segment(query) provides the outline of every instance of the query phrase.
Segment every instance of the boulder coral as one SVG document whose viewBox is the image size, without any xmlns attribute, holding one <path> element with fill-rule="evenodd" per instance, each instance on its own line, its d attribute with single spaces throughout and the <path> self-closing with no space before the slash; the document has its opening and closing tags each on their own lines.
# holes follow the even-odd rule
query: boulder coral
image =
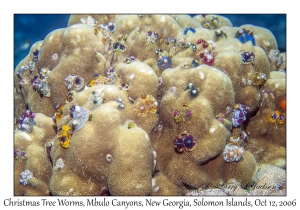
<svg viewBox="0 0 300 210">
<path fill-rule="evenodd" d="M 270 165 L 284 172 L 285 168 L 286 126 L 285 53 L 279 53 L 276 41 L 272 33 L 267 29 L 251 25 L 233 27 L 227 18 L 217 15 L 198 15 L 193 18 L 187 15 L 71 15 L 67 27 L 55 30 L 48 34 L 45 39 L 34 44 L 25 58 L 16 67 L 14 76 L 15 158 L 15 195 L 197 195 L 249 195 L 245 188 L 253 183 L 258 171 Z M 218 185 L 243 183 L 236 192 L 218 190 Z"/>
</svg>

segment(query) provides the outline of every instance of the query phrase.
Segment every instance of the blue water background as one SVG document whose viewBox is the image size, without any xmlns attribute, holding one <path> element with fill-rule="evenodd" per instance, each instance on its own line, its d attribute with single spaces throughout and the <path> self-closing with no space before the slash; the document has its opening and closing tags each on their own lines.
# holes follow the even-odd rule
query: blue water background
<svg viewBox="0 0 300 210">
<path fill-rule="evenodd" d="M 14 17 L 14 69 L 20 61 L 26 57 L 30 49 L 31 45 L 38 41 L 42 40 L 52 31 L 56 29 L 61 28 L 67 27 L 68 20 L 71 15 L 65 14 L 15 14 Z M 244 24 L 250 24 L 267 28 L 273 33 L 277 41 L 278 47 L 281 53 L 286 51 L 286 14 L 219 14 L 226 17 L 232 22 L 234 27 L 238 27 Z"/>
</svg>

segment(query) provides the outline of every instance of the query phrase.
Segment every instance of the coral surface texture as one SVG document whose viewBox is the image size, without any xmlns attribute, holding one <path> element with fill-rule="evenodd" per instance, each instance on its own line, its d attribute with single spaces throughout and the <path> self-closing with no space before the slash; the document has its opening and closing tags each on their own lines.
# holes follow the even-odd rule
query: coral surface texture
<svg viewBox="0 0 300 210">
<path fill-rule="evenodd" d="M 186 15 L 87 15 L 71 15 L 67 26 L 53 31 L 42 40 L 33 44 L 28 55 L 18 64 L 14 73 L 14 195 L 37 195 L 84 196 L 111 195 L 116 196 L 145 195 L 285 195 L 286 149 L 286 52 L 279 52 L 276 40 L 268 29 L 252 25 L 233 26 L 228 19 L 219 15 L 197 15 L 193 17 Z"/>
</svg>

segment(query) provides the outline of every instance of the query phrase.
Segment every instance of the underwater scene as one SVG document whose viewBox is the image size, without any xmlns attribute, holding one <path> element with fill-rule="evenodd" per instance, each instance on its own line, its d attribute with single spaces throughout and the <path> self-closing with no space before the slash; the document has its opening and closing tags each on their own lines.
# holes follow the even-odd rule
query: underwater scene
<svg viewBox="0 0 300 210">
<path fill-rule="evenodd" d="M 215 196 L 242 196 L 286 195 L 286 15 L 244 15 L 198 14 L 189 15 L 179 14 L 134 14 L 130 15 L 112 14 L 77 14 L 73 15 L 59 15 L 57 20 L 42 30 L 29 27 L 34 22 L 51 16 L 35 15 L 15 15 L 14 64 L 14 196 L 38 196 L 138 196 Z M 238 23 L 243 18 L 250 22 Z"/>
</svg>

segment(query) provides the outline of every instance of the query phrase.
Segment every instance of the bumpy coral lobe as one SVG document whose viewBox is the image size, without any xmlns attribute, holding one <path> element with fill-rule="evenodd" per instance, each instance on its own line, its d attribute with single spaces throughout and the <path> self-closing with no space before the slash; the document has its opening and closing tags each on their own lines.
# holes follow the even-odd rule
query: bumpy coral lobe
<svg viewBox="0 0 300 210">
<path fill-rule="evenodd" d="M 272 78 L 268 79 L 265 85 L 264 91 L 262 94 L 262 103 L 256 116 L 251 119 L 247 128 L 247 129 L 251 134 L 251 143 L 249 143 L 247 148 L 252 152 L 258 161 L 260 168 L 267 164 L 271 164 L 285 169 L 286 160 L 285 162 L 286 152 L 286 127 L 285 120 L 279 120 L 281 115 L 285 118 L 286 117 L 285 113 L 281 110 L 281 101 L 285 99 L 286 95 L 285 82 L 285 73 L 277 72 L 283 77 Z M 274 153 L 270 152 L 272 151 L 277 151 Z"/>
<path fill-rule="evenodd" d="M 14 183 L 15 195 L 50 195 L 49 185 L 51 177 L 51 170 L 52 166 L 51 162 L 48 158 L 47 153 L 45 149 L 45 145 L 50 139 L 54 137 L 55 133 L 52 127 L 52 119 L 42 114 L 38 113 L 35 117 L 36 124 L 33 128 L 33 130 L 30 134 L 23 131 L 16 130 L 15 133 L 14 146 L 15 150 L 21 149 L 26 152 L 26 158 L 18 159 L 14 160 L 14 166 L 15 172 Z M 27 185 L 23 186 L 19 183 L 20 175 L 25 169 L 29 170 L 33 173 L 33 178 L 29 180 Z"/>
<path fill-rule="evenodd" d="M 281 124 L 277 121 L 269 124 L 267 114 L 278 111 L 285 114 L 281 101 L 285 98 L 285 80 L 278 78 L 269 79 L 271 67 L 267 53 L 273 49 L 277 49 L 276 41 L 270 30 L 250 25 L 240 26 L 253 32 L 256 46 L 249 42 L 242 43 L 234 37 L 238 27 L 233 28 L 229 20 L 219 15 L 198 15 L 192 18 L 186 15 L 125 15 L 89 15 L 96 21 L 96 26 L 81 23 L 81 18 L 86 19 L 88 15 L 70 15 L 68 27 L 51 32 L 44 40 L 33 45 L 27 57 L 17 66 L 16 71 L 33 60 L 33 51 L 40 50 L 39 55 L 31 77 L 37 75 L 38 68 L 49 68 L 48 82 L 51 90 L 51 98 L 41 98 L 35 90 L 29 85 L 20 88 L 19 79 L 15 74 L 15 118 L 28 108 L 35 112 L 45 114 L 49 122 L 35 126 L 32 133 L 28 134 L 36 143 L 32 144 L 25 140 L 28 136 L 16 130 L 15 141 L 15 149 L 25 149 L 28 154 L 28 160 L 15 161 L 15 184 L 16 194 L 35 195 L 47 194 L 60 195 L 99 195 L 105 189 L 106 194 L 119 195 L 185 195 L 187 188 L 198 188 L 207 184 L 215 184 L 233 179 L 241 183 L 251 183 L 257 170 L 257 162 L 260 168 L 268 163 L 285 168 L 285 124 Z M 120 77 L 111 85 L 94 85 L 76 94 L 57 114 L 57 131 L 71 122 L 69 111 L 71 106 L 81 106 L 91 111 L 93 119 L 71 134 L 69 148 L 63 148 L 54 129 L 51 117 L 55 112 L 55 104 L 65 104 L 68 92 L 63 80 L 69 75 L 75 74 L 83 78 L 86 83 L 94 79 L 96 74 L 106 77 L 107 69 L 112 66 Z M 248 141 L 242 160 L 234 164 L 225 162 L 222 153 L 231 133 L 230 114 L 223 117 L 225 122 L 230 122 L 222 124 L 216 117 L 219 113 L 224 113 L 227 107 L 233 107 L 237 102 L 250 107 L 249 116 L 245 129 L 250 133 L 251 141 Z M 174 147 L 174 138 L 184 131 L 193 136 L 197 145 L 192 151 L 178 153 Z M 142 94 L 151 95 L 158 103 L 154 110 L 146 116 L 138 116 L 134 106 Z M 21 188 L 18 182 L 19 176 L 28 162 L 26 169 L 32 170 L 36 178 L 31 185 Z M 186 104 L 193 115 L 184 123 L 174 121 L 173 111 Z M 89 96 L 92 91 L 100 91 L 106 100 L 95 109 L 90 110 Z M 256 72 L 267 75 L 267 82 L 257 86 L 249 83 L 241 87 L 241 80 L 251 80 Z M 172 57 L 172 69 L 161 70 L 157 62 L 159 55 Z M 254 52 L 255 61 L 244 65 L 239 54 L 242 51 Z M 116 24 L 116 30 L 107 37 L 97 26 L 110 23 Z M 206 49 L 215 57 L 208 67 L 199 56 Z M 46 151 L 42 154 L 41 149 L 47 141 L 53 141 L 49 159 Z M 260 106 L 263 99 L 263 90 L 269 93 L 274 93 L 274 101 L 268 100 Z M 200 91 L 194 95 L 184 89 L 192 82 Z M 65 165 L 61 170 L 55 170 L 51 164 L 61 158 Z M 146 45 L 148 31 L 157 33 L 158 38 Z M 113 52 L 113 44 L 118 42 L 124 45 L 125 51 Z M 226 37 L 218 38 L 214 32 L 217 28 L 227 33 Z M 216 43 L 216 47 L 196 43 L 199 39 Z M 124 108 L 119 110 L 116 98 L 122 98 Z M 283 62 L 275 68 L 285 70 L 285 57 L 283 53 Z M 189 31 L 184 35 L 184 28 L 195 27 L 195 33 Z M 134 62 L 123 62 L 131 56 L 136 58 Z M 166 43 L 167 37 L 177 41 L 172 43 Z M 128 90 L 119 88 L 123 84 L 128 84 Z M 162 84 L 158 86 L 158 79 L 162 75 Z M 36 135 L 37 131 L 47 133 L 40 136 Z M 134 122 L 134 127 L 128 125 L 128 120 Z M 158 154 L 154 162 L 153 149 Z M 41 151 L 36 156 L 31 150 Z M 37 156 L 40 162 L 32 162 Z M 156 49 L 161 49 L 160 54 L 156 54 Z M 240 133 L 240 128 L 231 131 Z M 153 177 L 153 168 L 156 162 L 155 172 Z M 30 163 L 36 163 L 35 169 Z M 108 162 L 107 155 L 112 158 Z M 47 167 L 41 171 L 45 164 Z"/>
<path fill-rule="evenodd" d="M 100 118 L 106 121 L 98 125 L 87 122 L 81 129 L 74 131 L 72 138 L 70 147 L 65 151 L 58 146 L 58 142 L 54 142 L 52 153 L 53 161 L 60 157 L 66 160 L 65 167 L 60 171 L 55 171 L 50 184 L 51 191 L 55 194 L 72 195 L 98 195 L 103 187 L 108 186 L 109 190 L 112 195 L 142 195 L 150 194 L 151 190 L 151 177 L 153 165 L 152 150 L 149 139 L 145 131 L 137 127 L 129 129 L 123 127 L 124 120 L 120 116 L 120 111 L 115 108 L 116 103 L 111 99 L 115 93 L 120 94 L 118 89 L 114 91 L 109 91 L 110 87 L 106 86 L 104 92 L 107 102 L 103 104 L 97 109 L 92 112 L 93 116 L 93 121 L 99 122 Z M 86 188 L 81 185 L 73 185 L 74 191 L 69 192 L 69 184 L 73 182 L 81 182 L 84 186 L 91 185 L 91 188 Z M 113 158 L 112 162 L 107 162 L 106 155 L 111 154 Z M 140 176 L 143 177 L 134 183 L 129 179 Z M 140 155 L 142 150 L 144 154 L 143 157 L 139 157 L 140 160 L 137 166 L 137 159 L 136 155 Z M 70 177 L 70 182 L 65 183 L 62 178 L 65 176 Z M 132 112 L 130 108 L 125 106 L 122 112 L 128 110 Z M 71 103 L 82 103 L 76 99 Z M 89 182 L 83 177 L 91 177 Z M 87 101 L 81 106 L 87 106 Z M 124 142 L 124 138 L 130 138 Z M 124 182 L 125 178 L 129 180 Z M 141 186 L 136 189 L 135 186 Z M 79 146 L 82 149 L 78 150 Z"/>
<path fill-rule="evenodd" d="M 285 170 L 282 169 L 272 165 L 266 165 L 263 169 L 259 171 L 257 175 L 256 182 L 257 186 L 263 185 L 268 186 L 273 186 L 270 188 L 260 188 L 258 187 L 250 191 L 250 195 L 278 195 L 286 195 L 286 174 Z"/>
<path fill-rule="evenodd" d="M 19 83 L 20 79 L 18 78 L 17 74 L 15 74 L 14 81 L 14 85 L 16 88 L 16 93 L 15 98 L 21 103 L 16 103 L 15 110 L 15 116 L 21 116 L 23 112 L 27 109 L 29 109 L 33 111 L 34 112 L 40 112 L 50 116 L 53 111 L 54 110 L 52 106 L 48 106 L 50 103 L 50 98 L 41 98 L 39 95 L 33 88 L 30 84 L 26 85 L 21 88 Z M 40 49 L 41 46 L 43 42 L 39 41 L 32 46 L 27 57 L 22 60 L 17 66 L 15 72 L 19 70 L 21 66 L 26 66 L 30 63 L 29 62 L 33 60 L 33 53 L 36 49 Z M 32 72 L 30 77 L 33 78 L 34 76 L 38 74 L 38 66 L 35 64 L 33 72 Z M 24 106 L 24 105 L 28 103 L 27 108 L 23 109 L 19 108 Z"/>
<path fill-rule="evenodd" d="M 225 75 L 214 68 L 206 66 L 200 66 L 185 72 L 180 67 L 170 70 L 165 70 L 162 75 L 163 83 L 162 91 L 164 96 L 162 99 L 160 109 L 160 117 L 164 124 L 164 131 L 158 140 L 153 134 L 152 142 L 154 149 L 157 153 L 157 170 L 164 171 L 164 174 L 174 183 L 179 186 L 183 186 L 183 183 L 193 187 L 197 187 L 209 183 L 215 183 L 226 178 L 218 173 L 214 173 L 214 168 L 220 169 L 225 163 L 221 155 L 227 139 L 230 132 L 216 119 L 213 116 L 225 109 L 228 105 L 233 107 L 233 91 L 230 79 Z M 174 153 L 174 148 L 168 147 L 172 140 L 174 145 L 174 135 L 181 130 L 185 130 L 197 140 L 197 145 L 193 151 L 186 153 Z M 174 115 L 174 110 L 179 107 L 188 102 L 189 108 L 194 113 L 200 113 L 193 116 L 190 123 L 182 124 L 178 124 L 169 118 Z M 240 176 L 240 180 L 247 178 L 243 181 L 249 181 L 253 178 L 256 166 L 255 159 L 250 155 L 246 157 L 248 162 L 240 162 L 241 168 L 248 167 L 247 164 L 251 165 L 249 172 L 252 170 L 253 173 L 249 173 L 246 177 Z M 183 80 L 182 78 L 193 78 L 191 82 L 202 91 L 195 98 L 191 98 L 188 91 L 182 92 L 188 84 L 187 79 Z M 174 84 L 176 88 L 176 92 L 170 92 L 169 90 Z M 214 84 L 222 84 L 222 86 L 214 86 Z M 222 93 L 226 94 L 226 98 L 222 97 Z M 184 168 L 184 173 L 178 172 Z M 216 88 L 207 88 L 212 86 Z M 201 108 L 198 107 L 201 103 Z"/>
<path fill-rule="evenodd" d="M 267 57 L 265 53 L 260 46 L 254 46 L 249 42 L 244 43 L 240 43 L 237 39 L 228 37 L 226 41 L 224 40 L 220 40 L 217 46 L 218 56 L 216 57 L 214 65 L 231 78 L 232 82 L 235 92 L 236 102 L 244 104 L 250 107 L 250 112 L 253 112 L 258 106 L 260 102 L 259 89 L 253 85 L 248 85 L 244 87 L 241 86 L 241 79 L 244 78 L 247 80 L 251 79 L 251 77 L 256 71 L 256 69 L 259 69 L 259 72 L 264 74 L 269 75 L 270 69 L 270 65 Z M 247 64 L 241 65 L 242 59 L 238 53 L 242 51 L 252 52 L 255 56 L 254 64 L 251 63 Z M 222 50 L 225 43 L 227 44 L 230 43 L 231 50 L 226 52 Z M 228 60 L 227 62 L 224 60 Z"/>
</svg>

